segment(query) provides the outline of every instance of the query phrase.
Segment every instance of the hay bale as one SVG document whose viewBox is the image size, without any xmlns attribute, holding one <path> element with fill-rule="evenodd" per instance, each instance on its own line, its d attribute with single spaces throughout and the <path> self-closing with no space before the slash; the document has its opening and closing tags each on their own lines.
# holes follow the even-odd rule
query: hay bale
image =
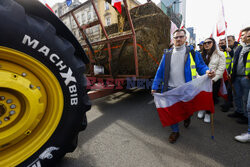
<svg viewBox="0 0 250 167">
<path fill-rule="evenodd" d="M 147 4 L 134 8 L 130 11 L 136 35 L 139 72 L 139 76 L 154 76 L 158 67 L 157 61 L 159 63 L 161 59 L 164 49 L 169 47 L 170 39 L 170 26 L 171 24 L 169 18 L 153 3 L 147 3 Z M 133 40 L 129 39 L 124 42 L 117 42 L 111 44 L 112 52 L 112 60 L 111 62 L 112 74 L 115 78 L 116 75 L 131 75 L 135 74 L 134 51 L 133 44 Z M 98 51 L 95 57 L 98 65 L 104 66 L 106 71 L 108 68 L 108 55 L 107 46 L 103 45 Z M 118 25 L 113 25 L 106 28 L 108 34 L 111 33 L 110 37 L 115 36 L 122 33 L 114 33 L 115 28 Z M 130 31 L 128 20 L 126 18 L 124 28 L 125 33 L 129 33 Z M 109 71 L 105 72 L 109 74 Z"/>
</svg>

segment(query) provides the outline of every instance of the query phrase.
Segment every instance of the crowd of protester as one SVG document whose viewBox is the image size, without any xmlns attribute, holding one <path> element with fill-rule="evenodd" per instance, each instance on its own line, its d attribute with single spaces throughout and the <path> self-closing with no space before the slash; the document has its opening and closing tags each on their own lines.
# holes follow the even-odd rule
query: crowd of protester
<svg viewBox="0 0 250 167">
<path fill-rule="evenodd" d="M 227 98 L 224 102 L 224 104 L 220 105 L 222 112 L 229 112 L 231 107 L 234 112 L 229 114 L 228 113 L 228 117 L 235 118 L 237 123 L 244 124 L 248 125 L 248 129 L 246 133 L 242 133 L 241 135 L 235 136 L 235 139 L 240 142 L 250 142 L 250 81 L 250 26 L 242 30 L 241 39 L 241 43 L 238 43 L 235 39 L 235 37 L 231 35 L 224 39 L 220 39 L 218 45 L 219 49 L 224 55 L 225 59 L 223 60 L 226 65 L 227 78 L 223 80 L 225 80 L 227 91 Z M 206 54 L 206 48 L 213 44 L 214 40 L 211 38 L 209 38 L 203 41 L 198 44 L 200 48 L 199 53 L 200 51 L 206 64 L 209 65 L 209 59 L 207 59 L 209 54 Z M 214 103 L 216 104 L 218 101 L 216 95 L 218 95 L 218 87 L 221 87 L 215 81 L 213 87 Z M 200 111 L 197 116 L 200 118 L 205 117 L 200 112 L 204 111 Z M 207 40 L 212 40 L 210 45 Z M 206 116 L 204 122 L 210 122 L 206 120 Z M 218 64 L 220 64 L 219 61 L 221 60 L 217 60 Z"/>
<path fill-rule="evenodd" d="M 235 140 L 241 142 L 250 142 L 250 67 L 250 26 L 241 31 L 241 40 L 239 44 L 236 40 L 234 36 L 231 35 L 224 39 L 220 39 L 218 45 L 213 38 L 208 38 L 198 44 L 200 50 L 193 52 L 194 46 L 187 47 L 185 30 L 180 29 L 176 30 L 173 34 L 174 39 L 173 44 L 169 50 L 165 52 L 155 77 L 155 86 L 157 80 L 162 79 L 164 84 L 160 92 L 171 90 L 196 77 L 196 70 L 194 74 L 192 67 L 192 60 L 195 63 L 198 74 L 201 75 L 207 74 L 212 79 L 213 85 L 213 96 L 214 104 L 219 104 L 218 96 L 222 83 L 225 82 L 227 93 L 227 97 L 220 106 L 222 112 L 227 112 L 232 109 L 234 113 L 229 113 L 227 117 L 235 118 L 237 123 L 249 125 L 246 133 L 235 136 Z M 179 132 L 178 123 L 171 126 L 172 132 L 169 137 L 169 142 L 173 143 L 179 138 Z M 203 119 L 205 123 L 210 123 L 210 111 L 202 111 L 204 110 L 198 112 L 198 118 Z M 191 121 L 189 117 L 187 120 L 184 120 L 184 127 L 188 127 Z M 189 56 L 190 61 L 188 62 L 186 57 L 189 52 L 194 56 Z M 152 92 L 153 93 L 157 91 L 153 83 Z M 189 78 L 190 73 L 191 77 Z"/>
</svg>

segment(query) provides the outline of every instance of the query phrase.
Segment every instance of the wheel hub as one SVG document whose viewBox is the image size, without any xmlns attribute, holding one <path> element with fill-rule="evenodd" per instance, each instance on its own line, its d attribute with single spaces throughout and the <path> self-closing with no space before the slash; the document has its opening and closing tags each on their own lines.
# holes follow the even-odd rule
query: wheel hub
<svg viewBox="0 0 250 167">
<path fill-rule="evenodd" d="M 0 131 L 2 131 L 0 138 L 0 149 L 14 144 L 21 140 L 28 132 L 30 133 L 34 129 L 41 119 L 44 113 L 44 107 L 43 103 L 40 103 L 39 100 L 42 97 L 41 92 L 33 87 L 30 87 L 31 84 L 29 80 L 21 76 L 11 72 L 3 70 L 0 70 L 0 85 L 1 89 L 0 90 L 1 101 L 0 110 L 1 115 L 0 120 L 1 121 L 0 126 Z"/>
<path fill-rule="evenodd" d="M 0 46 L 0 122 L 0 166 L 16 166 L 28 158 L 32 155 L 47 142 L 59 124 L 63 111 L 64 104 L 63 93 L 60 85 L 57 79 L 51 71 L 47 67 L 37 60 L 26 54 L 12 49 Z"/>
</svg>

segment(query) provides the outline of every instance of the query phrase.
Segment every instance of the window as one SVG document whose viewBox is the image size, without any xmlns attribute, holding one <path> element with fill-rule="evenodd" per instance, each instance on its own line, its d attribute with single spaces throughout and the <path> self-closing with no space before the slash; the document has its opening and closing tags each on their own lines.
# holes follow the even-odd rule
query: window
<svg viewBox="0 0 250 167">
<path fill-rule="evenodd" d="M 97 16 L 95 12 L 93 12 L 93 19 L 96 20 L 97 20 Z"/>
<path fill-rule="evenodd" d="M 81 20 L 79 20 L 79 15 L 77 15 L 76 19 L 81 26 Z"/>
<path fill-rule="evenodd" d="M 104 6 L 105 4 L 105 10 L 109 10 L 109 3 L 105 1 Z"/>
<path fill-rule="evenodd" d="M 92 34 L 93 32 L 93 28 L 89 28 L 89 34 Z"/>
<path fill-rule="evenodd" d="M 99 26 L 95 26 L 94 28 L 93 26 L 93 31 L 96 32 L 100 31 L 99 30 Z"/>
<path fill-rule="evenodd" d="M 72 27 L 75 28 L 76 27 L 76 23 L 74 19 L 71 20 L 72 24 Z"/>
<path fill-rule="evenodd" d="M 86 16 L 84 12 L 82 15 L 82 23 L 85 24 L 86 20 Z"/>
<path fill-rule="evenodd" d="M 87 13 L 87 19 L 90 20 L 91 18 L 91 12 L 89 10 Z"/>
<path fill-rule="evenodd" d="M 105 18 L 106 22 L 106 26 L 112 25 L 111 24 L 111 18 L 109 17 L 107 17 Z"/>
</svg>

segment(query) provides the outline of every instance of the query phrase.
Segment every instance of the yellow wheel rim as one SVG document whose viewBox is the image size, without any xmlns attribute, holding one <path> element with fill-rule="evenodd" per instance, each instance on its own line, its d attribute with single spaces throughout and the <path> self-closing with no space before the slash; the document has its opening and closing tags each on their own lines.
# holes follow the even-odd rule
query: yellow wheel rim
<svg viewBox="0 0 250 167">
<path fill-rule="evenodd" d="M 26 54 L 12 49 L 0 46 L 0 123 L 0 166 L 16 166 L 25 160 L 33 154 L 46 143 L 53 133 L 58 125 L 62 115 L 64 102 L 62 90 L 57 79 L 51 71 L 47 67 L 37 60 Z"/>
</svg>

